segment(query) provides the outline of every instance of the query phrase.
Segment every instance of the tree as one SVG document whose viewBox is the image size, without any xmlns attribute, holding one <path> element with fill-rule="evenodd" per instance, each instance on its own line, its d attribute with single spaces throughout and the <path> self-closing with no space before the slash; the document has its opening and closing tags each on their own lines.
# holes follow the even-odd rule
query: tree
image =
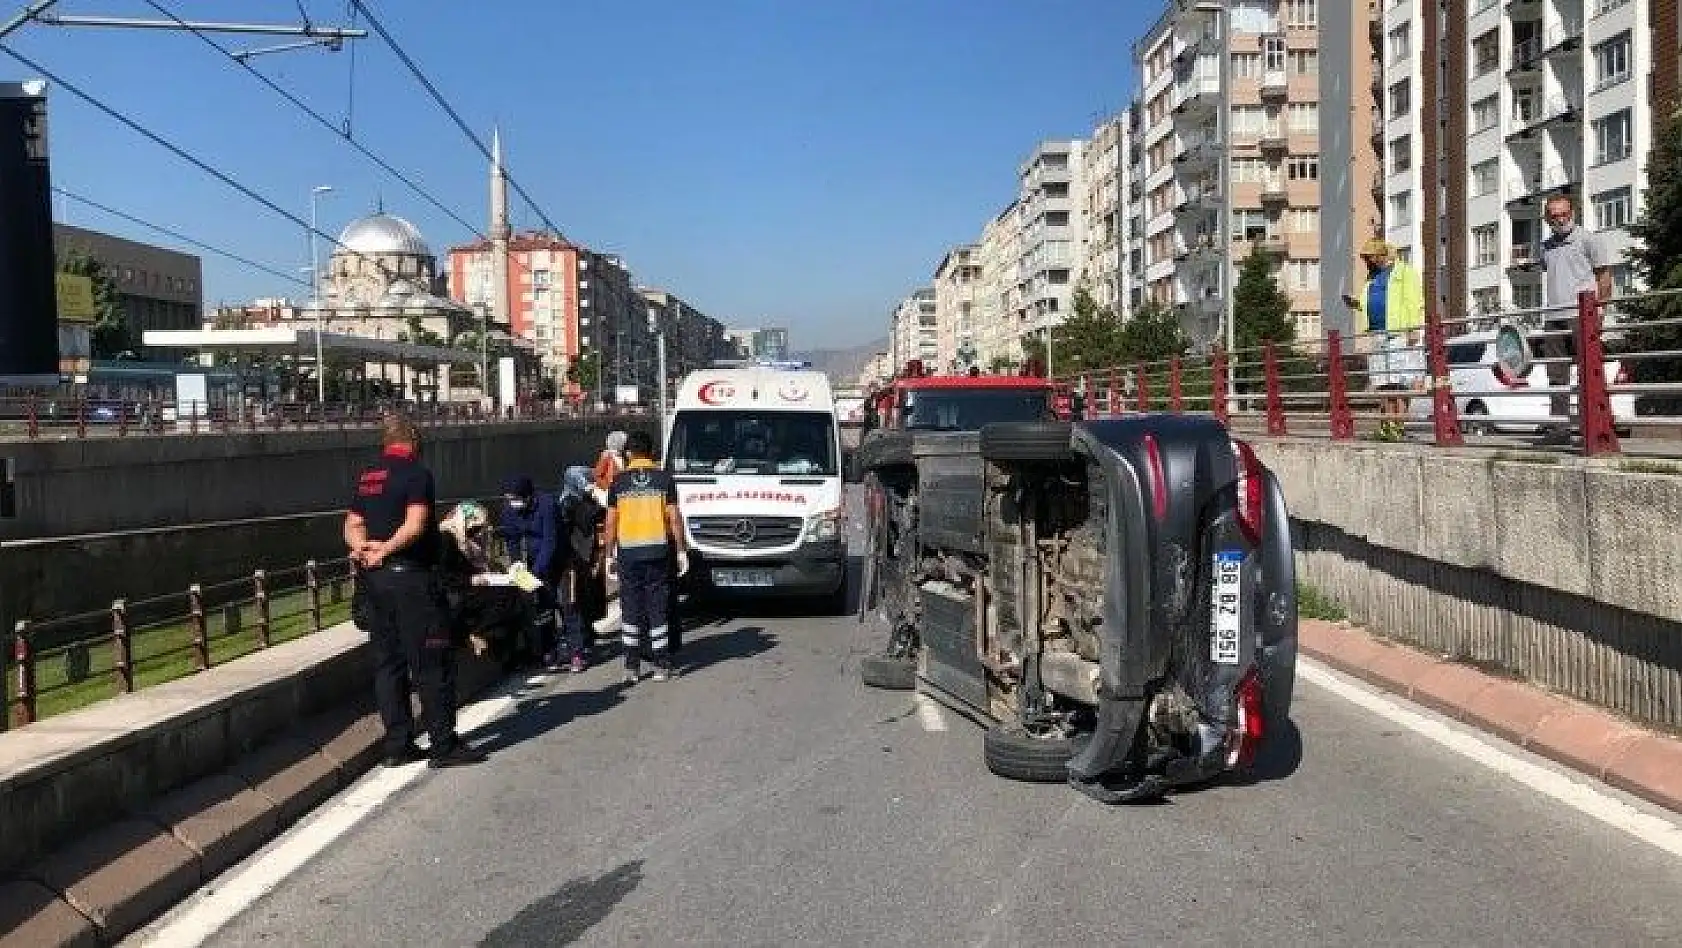
<svg viewBox="0 0 1682 948">
<path fill-rule="evenodd" d="M 133 340 L 119 296 L 115 281 L 101 262 L 85 251 L 72 249 L 58 261 L 58 272 L 90 278 L 92 285 L 95 310 L 95 322 L 90 332 L 90 345 L 92 358 L 98 360 L 114 359 L 133 348 Z"/>
<path fill-rule="evenodd" d="M 446 343 L 444 339 L 440 334 L 424 328 L 420 314 L 411 314 L 406 317 L 407 330 L 399 334 L 399 340 L 422 346 L 439 347 L 444 347 Z"/>
<path fill-rule="evenodd" d="M 599 351 L 578 355 L 572 359 L 567 371 L 567 379 L 588 393 L 598 389 L 601 378 L 601 360 Z"/>
<path fill-rule="evenodd" d="M 1634 270 L 1649 290 L 1682 290 L 1682 111 L 1671 116 L 1656 133 L 1648 159 L 1648 188 L 1642 215 L 1629 229 L 1638 242 L 1630 252 Z M 1674 351 L 1682 348 L 1682 326 L 1673 325 L 1633 331 L 1623 347 L 1632 351 Z M 1682 358 L 1633 360 L 1625 363 L 1637 383 L 1682 381 Z M 1682 297 L 1666 296 L 1625 307 L 1631 320 L 1638 323 L 1669 319 L 1682 319 Z M 1646 394 L 1639 401 L 1645 413 L 1671 415 L 1682 412 L 1682 396 Z"/>
<path fill-rule="evenodd" d="M 1257 391 L 1262 385 L 1261 353 L 1245 351 L 1261 348 L 1266 342 L 1273 342 L 1280 357 L 1292 355 L 1295 338 L 1295 326 L 1290 314 L 1292 300 L 1280 287 L 1274 272 L 1274 255 L 1262 251 L 1258 244 L 1243 262 L 1233 297 L 1234 341 L 1238 362 L 1247 363 L 1235 373 L 1240 390 Z"/>
<path fill-rule="evenodd" d="M 1157 301 L 1153 300 L 1145 303 L 1120 329 L 1118 345 L 1121 359 L 1126 362 L 1160 362 L 1184 355 L 1189 347 L 1189 341 L 1184 332 L 1177 315 L 1169 308 Z"/>
</svg>

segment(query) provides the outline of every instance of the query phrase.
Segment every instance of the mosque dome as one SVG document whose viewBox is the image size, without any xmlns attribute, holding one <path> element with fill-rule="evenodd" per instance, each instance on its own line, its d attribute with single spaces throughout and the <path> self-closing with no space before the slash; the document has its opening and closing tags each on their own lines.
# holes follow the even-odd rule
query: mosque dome
<svg viewBox="0 0 1682 948">
<path fill-rule="evenodd" d="M 350 222 L 339 237 L 341 248 L 358 254 L 371 255 L 400 255 L 433 258 L 432 252 L 418 229 L 405 219 L 382 212 Z"/>
</svg>

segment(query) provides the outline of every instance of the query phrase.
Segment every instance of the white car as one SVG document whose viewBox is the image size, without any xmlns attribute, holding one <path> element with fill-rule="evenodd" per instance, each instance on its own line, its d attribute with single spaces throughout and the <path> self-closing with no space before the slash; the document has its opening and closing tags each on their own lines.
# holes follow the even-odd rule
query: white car
<svg viewBox="0 0 1682 948">
<path fill-rule="evenodd" d="M 1496 364 L 1495 331 L 1480 331 L 1450 338 L 1446 344 L 1450 380 L 1463 430 L 1468 433 L 1512 432 L 1535 433 L 1548 424 L 1551 410 L 1546 366 L 1537 364 L 1523 380 L 1510 377 Z M 1636 396 L 1631 393 L 1611 394 L 1611 408 L 1620 436 L 1636 416 Z M 1410 420 L 1429 422 L 1434 407 L 1429 395 L 1415 395 L 1410 402 Z M 1628 384 L 1627 372 L 1619 361 L 1605 363 L 1606 379 L 1609 385 Z M 1577 369 L 1571 366 L 1570 383 L 1576 385 Z M 1570 396 L 1571 409 L 1576 410 L 1576 394 Z M 1526 389 L 1538 389 L 1532 395 Z"/>
</svg>

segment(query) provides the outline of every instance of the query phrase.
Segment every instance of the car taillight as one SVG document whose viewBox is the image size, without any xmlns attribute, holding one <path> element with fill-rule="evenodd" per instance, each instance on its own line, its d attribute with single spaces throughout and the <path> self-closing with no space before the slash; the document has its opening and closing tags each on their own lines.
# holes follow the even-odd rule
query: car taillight
<svg viewBox="0 0 1682 948">
<path fill-rule="evenodd" d="M 1237 718 L 1229 743 L 1228 768 L 1247 768 L 1252 764 L 1264 737 L 1263 689 L 1257 667 L 1252 665 L 1240 681 L 1235 692 L 1234 699 Z"/>
<path fill-rule="evenodd" d="M 1525 387 L 1529 384 L 1526 379 L 1511 375 L 1499 362 L 1490 366 L 1498 382 L 1509 388 Z"/>
<path fill-rule="evenodd" d="M 1167 484 L 1159 445 L 1154 435 L 1146 434 L 1144 440 L 1153 511 L 1155 518 L 1160 522 L 1165 518 L 1168 506 Z"/>
<path fill-rule="evenodd" d="M 1239 525 L 1246 538 L 1254 545 L 1260 545 L 1264 534 L 1265 491 L 1266 487 L 1262 465 L 1250 445 L 1242 441 L 1234 440 L 1232 444 L 1238 464 L 1236 491 Z"/>
</svg>

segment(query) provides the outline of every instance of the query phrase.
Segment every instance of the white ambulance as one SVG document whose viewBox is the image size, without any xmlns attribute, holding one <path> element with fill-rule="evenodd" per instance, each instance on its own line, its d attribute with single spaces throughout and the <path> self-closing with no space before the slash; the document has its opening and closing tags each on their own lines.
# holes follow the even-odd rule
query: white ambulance
<svg viewBox="0 0 1682 948">
<path fill-rule="evenodd" d="M 675 479 L 690 552 L 689 580 L 692 592 L 821 598 L 826 611 L 837 614 L 845 611 L 847 563 L 843 505 L 842 452 L 833 394 L 825 374 L 786 364 L 738 363 L 693 372 L 682 381 L 667 427 L 663 457 Z"/>
</svg>

